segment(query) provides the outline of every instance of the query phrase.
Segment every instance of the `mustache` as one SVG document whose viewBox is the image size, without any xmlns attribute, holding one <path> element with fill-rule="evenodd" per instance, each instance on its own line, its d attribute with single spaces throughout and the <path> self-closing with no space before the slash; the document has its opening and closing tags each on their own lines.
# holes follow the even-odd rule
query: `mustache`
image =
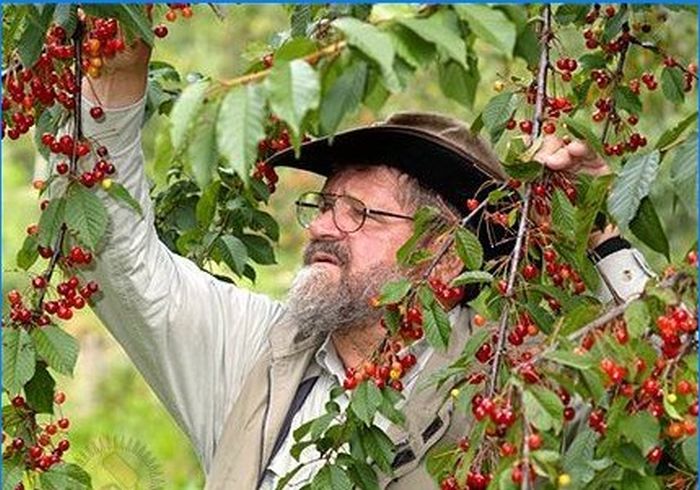
<svg viewBox="0 0 700 490">
<path fill-rule="evenodd" d="M 350 260 L 350 254 L 346 247 L 337 242 L 314 240 L 308 244 L 304 252 L 303 261 L 304 265 L 309 265 L 314 254 L 319 253 L 319 252 L 331 255 L 335 257 L 341 266 L 346 266 Z"/>
</svg>

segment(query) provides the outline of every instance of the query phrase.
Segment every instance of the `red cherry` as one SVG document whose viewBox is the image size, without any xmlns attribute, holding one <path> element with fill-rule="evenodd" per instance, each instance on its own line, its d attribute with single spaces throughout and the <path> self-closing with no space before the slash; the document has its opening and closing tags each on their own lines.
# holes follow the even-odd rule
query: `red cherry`
<svg viewBox="0 0 700 490">
<path fill-rule="evenodd" d="M 544 124 L 542 129 L 545 134 L 553 134 L 556 130 L 556 126 L 553 122 L 548 122 Z"/>
<path fill-rule="evenodd" d="M 155 36 L 159 38 L 163 38 L 167 36 L 168 34 L 168 29 L 165 25 L 161 24 L 158 24 L 153 30 Z"/>
<path fill-rule="evenodd" d="M 99 106 L 95 106 L 90 109 L 90 114 L 93 119 L 97 120 L 101 120 L 104 116 L 104 112 L 103 108 Z"/>
<path fill-rule="evenodd" d="M 519 124 L 520 131 L 526 134 L 531 134 L 533 126 L 533 124 L 531 120 L 522 120 Z"/>
<path fill-rule="evenodd" d="M 471 198 L 466 201 L 466 206 L 469 211 L 474 211 L 479 205 L 479 201 L 475 199 Z"/>
<path fill-rule="evenodd" d="M 539 273 L 539 271 L 537 267 L 531 264 L 527 264 L 523 269 L 523 277 L 527 280 L 531 280 L 535 278 Z"/>
<path fill-rule="evenodd" d="M 661 459 L 663 454 L 663 450 L 659 447 L 654 447 L 647 455 L 646 457 L 650 464 L 658 464 Z"/>
<path fill-rule="evenodd" d="M 534 434 L 529 435 L 527 440 L 528 446 L 530 450 L 536 450 L 540 448 L 542 444 L 542 440 L 540 435 L 536 433 L 532 433 Z"/>
</svg>

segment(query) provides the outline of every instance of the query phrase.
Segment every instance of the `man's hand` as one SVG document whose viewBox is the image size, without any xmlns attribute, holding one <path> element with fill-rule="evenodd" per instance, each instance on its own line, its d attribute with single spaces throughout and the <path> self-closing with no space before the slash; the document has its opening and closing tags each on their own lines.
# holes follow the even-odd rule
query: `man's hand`
<svg viewBox="0 0 700 490">
<path fill-rule="evenodd" d="M 544 137 L 543 144 L 539 151 L 535 154 L 534 159 L 540 162 L 552 170 L 557 171 L 567 171 L 575 173 L 585 173 L 594 176 L 600 176 L 609 173 L 609 168 L 604 160 L 589 146 L 585 143 L 577 140 L 573 140 L 567 144 L 562 138 L 550 135 Z"/>
<path fill-rule="evenodd" d="M 567 143 L 561 138 L 549 135 L 544 137 L 542 146 L 533 158 L 554 171 L 565 171 L 575 173 L 584 173 L 596 177 L 608 174 L 610 170 L 606 162 L 589 146 L 584 142 L 574 140 Z M 594 230 L 589 237 L 589 245 L 591 249 L 611 238 L 619 236 L 619 231 L 615 225 L 607 225 L 604 230 Z"/>
</svg>

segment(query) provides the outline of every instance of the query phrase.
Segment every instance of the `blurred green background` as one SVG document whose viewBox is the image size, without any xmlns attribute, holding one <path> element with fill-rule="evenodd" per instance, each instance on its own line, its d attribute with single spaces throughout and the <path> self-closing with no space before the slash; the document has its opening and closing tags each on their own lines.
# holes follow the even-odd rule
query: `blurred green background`
<svg viewBox="0 0 700 490">
<path fill-rule="evenodd" d="M 73 456 L 88 449 L 97 437 L 119 435 L 142 442 L 161 465 L 167 489 L 195 489 L 204 487 L 202 473 L 188 442 L 131 364 L 121 349 L 92 314 L 86 311 L 66 326 L 81 341 L 81 351 L 74 379 L 59 379 L 59 387 L 69 395 L 63 411 L 72 419 L 71 435 Z M 263 48 L 274 33 L 287 28 L 287 15 L 282 5 L 222 5 L 226 18 L 219 21 L 207 6 L 199 5 L 192 19 L 171 24 L 169 37 L 157 43 L 152 59 L 170 62 L 183 74 L 194 71 L 216 78 L 228 78 L 241 73 L 248 63 L 244 50 L 253 43 Z M 5 290 L 26 287 L 28 274 L 15 268 L 15 256 L 24 238 L 26 226 L 38 220 L 37 197 L 31 185 L 36 163 L 36 154 L 31 140 L 26 137 L 16 142 L 3 141 L 3 223 L 2 252 Z M 366 123 L 400 109 L 418 109 L 447 112 L 470 122 L 493 94 L 492 83 L 501 77 L 526 74 L 523 61 L 512 62 L 478 41 L 476 45 L 482 78 L 474 110 L 470 110 L 442 97 L 434 70 L 420 72 L 407 92 L 391 97 L 380 115 L 364 110 L 344 124 Z M 279 298 L 283 296 L 296 270 L 304 237 L 294 218 L 291 204 L 301 190 L 320 186 L 319 178 L 283 169 L 279 189 L 272 198 L 270 208 L 282 226 L 277 265 L 259 268 L 256 289 Z M 667 159 L 652 195 L 671 243 L 674 256 L 679 257 L 695 242 L 697 216 L 682 205 L 674 207 L 670 196 Z M 696 91 L 691 92 L 682 106 L 674 106 L 664 101 L 660 90 L 652 96 L 638 127 L 653 143 L 660 133 L 689 114 L 697 107 Z M 694 61 L 697 45 L 697 17 L 684 12 L 670 14 L 667 44 L 685 62 Z M 569 30 L 560 34 L 562 50 L 570 57 L 580 54 L 580 32 Z M 163 121 L 155 117 L 146 125 L 143 142 L 148 161 L 152 161 L 155 130 Z M 647 54 L 632 59 L 629 69 L 639 73 L 647 69 L 658 69 L 659 61 Z M 659 269 L 664 263 L 663 257 L 642 247 L 651 263 Z"/>
</svg>

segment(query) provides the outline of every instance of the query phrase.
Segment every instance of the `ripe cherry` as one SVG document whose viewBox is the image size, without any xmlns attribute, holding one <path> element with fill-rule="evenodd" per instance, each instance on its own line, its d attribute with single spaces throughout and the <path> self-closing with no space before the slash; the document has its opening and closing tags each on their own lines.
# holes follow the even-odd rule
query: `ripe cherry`
<svg viewBox="0 0 700 490">
<path fill-rule="evenodd" d="M 168 34 L 168 27 L 162 24 L 158 24 L 153 30 L 154 34 L 159 38 L 163 38 L 167 36 Z"/>
<path fill-rule="evenodd" d="M 98 120 L 102 120 L 104 116 L 104 112 L 103 108 L 99 106 L 95 106 L 90 109 L 90 114 L 93 119 Z"/>
</svg>

